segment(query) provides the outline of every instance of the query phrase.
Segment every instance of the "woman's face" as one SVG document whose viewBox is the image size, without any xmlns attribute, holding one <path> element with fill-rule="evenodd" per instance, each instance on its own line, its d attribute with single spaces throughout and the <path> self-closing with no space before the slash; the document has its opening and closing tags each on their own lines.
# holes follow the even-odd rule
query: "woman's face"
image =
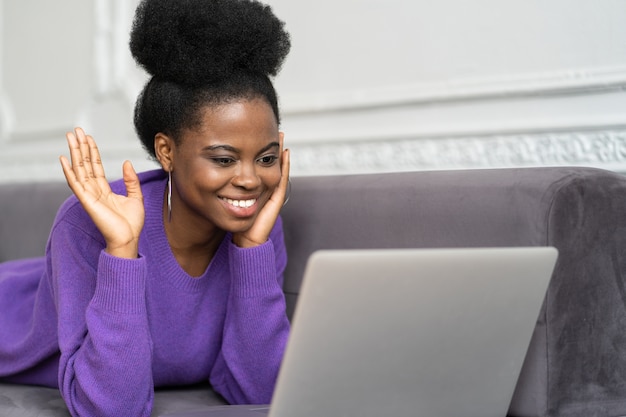
<svg viewBox="0 0 626 417">
<path fill-rule="evenodd" d="M 236 101 L 214 107 L 206 107 L 203 111 L 201 127 L 191 130 L 185 130 L 178 145 L 172 145 L 172 220 L 177 216 L 187 216 L 186 220 L 205 222 L 224 231 L 237 232 L 248 230 L 253 224 L 260 210 L 268 200 L 281 178 L 280 158 L 282 143 L 275 116 L 269 104 L 260 99 Z"/>
</svg>

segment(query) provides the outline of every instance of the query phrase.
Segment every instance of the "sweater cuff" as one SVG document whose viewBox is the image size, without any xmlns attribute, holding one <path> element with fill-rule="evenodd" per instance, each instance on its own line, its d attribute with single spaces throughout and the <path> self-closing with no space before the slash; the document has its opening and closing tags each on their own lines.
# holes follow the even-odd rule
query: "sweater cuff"
<svg viewBox="0 0 626 417">
<path fill-rule="evenodd" d="M 142 256 L 136 259 L 127 259 L 115 257 L 107 253 L 103 250 L 100 255 L 98 266 L 95 294 L 92 300 L 92 305 L 97 306 L 102 309 L 119 313 L 123 313 L 138 314 L 146 312 L 145 291 L 145 273 L 146 269 L 145 260 Z"/>
<path fill-rule="evenodd" d="M 276 293 L 277 289 L 282 291 L 278 283 L 275 262 L 275 256 L 273 243 L 269 239 L 268 241 L 255 247 L 247 248 L 241 248 L 232 243 L 230 245 L 230 268 L 232 276 L 231 288 L 233 295 L 243 298 L 249 298 L 268 295 Z"/>
</svg>

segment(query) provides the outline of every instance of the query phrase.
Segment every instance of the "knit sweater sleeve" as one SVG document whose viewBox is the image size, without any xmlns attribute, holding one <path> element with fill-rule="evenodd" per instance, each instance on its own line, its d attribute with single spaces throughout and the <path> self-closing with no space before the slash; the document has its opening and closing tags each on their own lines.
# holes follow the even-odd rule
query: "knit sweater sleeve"
<svg viewBox="0 0 626 417">
<path fill-rule="evenodd" d="M 75 221 L 68 215 L 55 224 L 49 241 L 48 254 L 48 267 L 58 314 L 58 335 L 61 354 L 59 368 L 59 389 L 72 416 L 118 416 L 123 415 L 150 416 L 154 392 L 151 365 L 152 343 L 149 331 L 145 300 L 146 265 L 143 258 L 128 260 L 113 257 L 104 252 L 102 240 L 85 221 Z"/>
<path fill-rule="evenodd" d="M 283 237 L 282 223 L 280 217 L 267 242 L 257 247 L 243 249 L 231 244 L 229 250 L 231 281 L 231 287 L 223 333 L 222 346 L 211 375 L 211 384 L 230 404 L 266 404 L 270 402 L 289 332 L 289 324 L 286 314 L 285 300 L 282 288 L 283 274 L 286 264 L 286 254 Z"/>
</svg>

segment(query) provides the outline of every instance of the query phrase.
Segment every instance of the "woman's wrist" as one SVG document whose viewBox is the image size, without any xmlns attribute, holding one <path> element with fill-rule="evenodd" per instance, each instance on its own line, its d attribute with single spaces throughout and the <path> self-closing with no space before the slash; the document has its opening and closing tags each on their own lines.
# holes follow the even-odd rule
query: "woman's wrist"
<svg viewBox="0 0 626 417">
<path fill-rule="evenodd" d="M 266 242 L 257 242 L 240 235 L 236 234 L 234 234 L 232 238 L 232 241 L 237 247 L 242 248 L 250 248 L 255 247 L 261 245 Z"/>
<path fill-rule="evenodd" d="M 133 259 L 138 258 L 138 242 L 133 242 L 123 245 L 107 245 L 105 250 L 109 255 L 120 258 Z"/>
</svg>

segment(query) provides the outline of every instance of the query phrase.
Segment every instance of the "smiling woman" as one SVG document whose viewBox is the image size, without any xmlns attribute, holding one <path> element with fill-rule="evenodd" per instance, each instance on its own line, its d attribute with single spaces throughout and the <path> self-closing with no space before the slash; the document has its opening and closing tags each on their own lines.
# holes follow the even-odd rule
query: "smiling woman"
<svg viewBox="0 0 626 417">
<path fill-rule="evenodd" d="M 233 242 L 240 247 L 256 246 L 264 242 L 269 229 L 261 230 L 254 226 L 261 211 L 267 204 L 281 182 L 287 179 L 287 165 L 282 170 L 278 160 L 288 163 L 288 153 L 281 159 L 282 140 L 283 134 L 279 133 L 276 119 L 270 106 L 262 99 L 246 99 L 233 102 L 206 107 L 198 128 L 183 130 L 178 141 L 160 132 L 154 140 L 156 157 L 164 168 L 171 173 L 171 199 L 169 220 L 165 224 L 165 230 L 171 242 L 183 242 L 187 245 L 203 244 L 207 236 L 223 236 L 224 231 L 231 231 Z M 281 196 L 270 205 L 279 210 L 284 198 L 284 184 L 277 191 Z M 208 257 L 194 257 L 195 262 L 200 264 L 193 270 L 203 272 Z M 190 264 L 193 259 L 179 259 L 186 256 L 185 251 L 180 251 L 178 257 L 180 263 Z M 260 224 L 274 224 L 262 220 Z M 189 241 L 196 236 L 197 242 Z"/>
<path fill-rule="evenodd" d="M 0 304 L 0 380 L 58 386 L 72 416 L 150 416 L 155 387 L 191 384 L 207 380 L 230 403 L 269 403 L 289 330 L 282 285 L 286 259 L 280 210 L 285 200 L 289 173 L 289 150 L 284 150 L 277 99 L 270 77 L 276 75 L 290 47 L 289 36 L 269 7 L 252 0 L 191 0 L 143 0 L 137 9 L 129 46 L 137 61 L 152 75 L 135 104 L 135 127 L 143 146 L 162 168 L 137 174 L 129 161 L 123 164 L 123 181 L 107 182 L 96 142 L 79 127 L 66 135 L 71 157 L 60 159 L 67 182 L 74 194 L 59 210 L 44 257 L 0 264 L 0 299 L 12 301 Z"/>
</svg>

